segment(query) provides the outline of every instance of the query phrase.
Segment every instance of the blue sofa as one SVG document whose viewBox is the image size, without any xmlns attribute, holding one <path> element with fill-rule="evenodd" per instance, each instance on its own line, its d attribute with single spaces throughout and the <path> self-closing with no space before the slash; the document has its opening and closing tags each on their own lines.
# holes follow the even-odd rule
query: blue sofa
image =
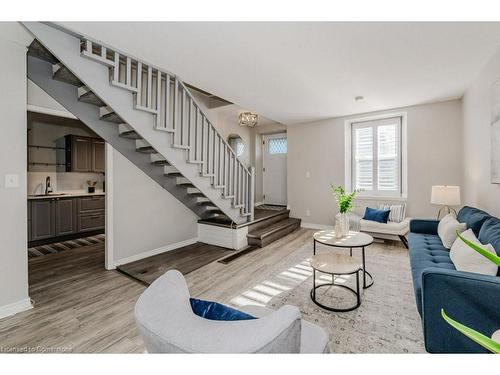
<svg viewBox="0 0 500 375">
<path fill-rule="evenodd" d="M 443 307 L 450 317 L 490 337 L 496 330 L 500 329 L 500 269 L 497 276 L 486 276 L 473 273 L 457 271 L 450 258 L 448 249 L 444 247 L 437 233 L 438 220 L 425 220 L 415 219 L 410 221 L 409 252 L 417 308 L 422 320 L 426 351 L 433 353 L 482 353 L 487 351 L 448 325 L 441 317 L 440 311 Z M 465 206 L 459 212 L 457 218 L 459 222 L 465 222 L 473 231 L 482 243 L 491 243 L 500 256 L 500 220 L 476 208 Z"/>
</svg>

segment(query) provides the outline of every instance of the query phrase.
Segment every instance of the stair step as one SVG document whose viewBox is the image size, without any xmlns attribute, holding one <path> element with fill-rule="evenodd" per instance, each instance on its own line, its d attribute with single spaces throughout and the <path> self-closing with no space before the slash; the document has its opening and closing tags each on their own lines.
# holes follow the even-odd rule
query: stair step
<svg viewBox="0 0 500 375">
<path fill-rule="evenodd" d="M 190 146 L 177 144 L 172 144 L 173 149 L 174 148 L 188 150 L 190 149 Z"/>
<path fill-rule="evenodd" d="M 176 131 L 175 129 L 167 127 L 161 127 L 155 126 L 155 130 L 162 131 L 170 133 L 175 133 Z"/>
<path fill-rule="evenodd" d="M 284 220 L 289 218 L 289 214 L 290 210 L 283 210 L 281 211 L 277 211 L 273 214 L 269 216 L 270 215 L 266 215 L 264 218 L 256 219 L 251 225 L 250 223 L 249 228 L 248 227 L 249 232 L 253 232 L 261 228 L 263 228 L 267 227 L 276 222 Z"/>
<path fill-rule="evenodd" d="M 59 62 L 56 57 L 49 52 L 38 40 L 34 39 L 30 45 L 28 51 L 28 55 L 29 55 L 48 62 L 52 64 L 56 64 Z"/>
<path fill-rule="evenodd" d="M 176 180 L 176 184 L 179 185 L 192 185 L 191 181 L 184 177 L 177 177 Z"/>
<path fill-rule="evenodd" d="M 209 200 L 208 200 L 206 201 L 197 202 L 198 205 L 203 206 L 209 206 L 214 204 Z"/>
<path fill-rule="evenodd" d="M 187 163 L 194 164 L 203 164 L 206 162 L 199 160 L 188 160 Z"/>
<path fill-rule="evenodd" d="M 242 204 L 236 204 L 238 205 L 233 205 L 233 208 L 242 208 L 245 206 Z"/>
<path fill-rule="evenodd" d="M 225 185 L 214 185 L 214 188 L 219 189 L 224 189 L 225 187 Z"/>
<path fill-rule="evenodd" d="M 164 167 L 164 173 L 165 175 L 174 176 L 181 175 L 181 174 L 174 166 L 168 165 Z"/>
<path fill-rule="evenodd" d="M 151 159 L 151 163 L 157 165 L 169 165 L 169 163 L 161 154 L 157 153 L 152 153 L 150 157 Z"/>
<path fill-rule="evenodd" d="M 187 189 L 187 193 L 190 194 L 195 195 L 199 195 L 199 194 L 203 195 L 201 191 L 197 188 L 192 187 L 188 187 Z"/>
<path fill-rule="evenodd" d="M 99 111 L 101 120 L 102 120 L 119 124 L 124 123 L 124 122 L 120 117 L 114 110 L 107 106 L 102 106 L 104 107 L 100 107 Z"/>
<path fill-rule="evenodd" d="M 56 80 L 70 84 L 78 87 L 83 86 L 83 83 L 66 67 L 60 63 L 57 63 L 52 65 L 53 74 L 53 78 Z"/>
<path fill-rule="evenodd" d="M 118 129 L 120 137 L 131 139 L 140 139 L 141 137 L 132 127 L 125 123 L 123 123 L 118 125 Z"/>
<path fill-rule="evenodd" d="M 233 199 L 236 197 L 233 195 L 223 195 L 222 198 L 225 199 Z"/>
<path fill-rule="evenodd" d="M 200 173 L 201 176 L 204 177 L 215 177 L 215 175 L 213 174 Z"/>
<path fill-rule="evenodd" d="M 209 198 L 205 197 L 197 197 L 196 200 L 197 203 L 200 204 L 205 203 L 209 203 L 211 202 Z"/>
<path fill-rule="evenodd" d="M 78 88 L 78 100 L 86 103 L 101 107 L 106 106 L 106 103 L 96 96 L 90 89 L 85 86 L 83 86 Z"/>
<path fill-rule="evenodd" d="M 263 247 L 276 240 L 283 237 L 287 234 L 299 228 L 302 220 L 294 218 L 287 218 L 289 219 L 282 220 L 272 224 L 272 225 L 253 231 L 247 234 L 248 244 L 256 246 Z"/>
<path fill-rule="evenodd" d="M 140 152 L 147 153 L 156 153 L 156 151 L 148 142 L 143 139 L 137 139 L 136 142 L 136 150 Z"/>
<path fill-rule="evenodd" d="M 210 206 L 205 206 L 205 209 L 208 211 L 220 211 L 220 209 L 219 208 L 215 206 L 212 206 L 208 205 Z"/>
</svg>

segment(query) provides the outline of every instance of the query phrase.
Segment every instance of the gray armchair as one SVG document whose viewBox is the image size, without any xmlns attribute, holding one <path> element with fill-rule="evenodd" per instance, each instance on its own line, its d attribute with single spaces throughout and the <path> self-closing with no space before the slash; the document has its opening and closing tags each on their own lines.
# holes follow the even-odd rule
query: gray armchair
<svg viewBox="0 0 500 375">
<path fill-rule="evenodd" d="M 219 321 L 202 318 L 194 314 L 189 301 L 190 295 L 183 275 L 175 270 L 167 272 L 150 285 L 138 299 L 135 309 L 136 321 L 148 352 L 153 353 L 297 353 L 301 352 L 318 353 L 328 352 L 328 336 L 322 328 L 301 320 L 299 309 L 292 306 L 284 306 L 276 311 L 254 306 L 247 306 L 241 310 L 253 315 L 259 319 L 232 321 Z"/>
</svg>

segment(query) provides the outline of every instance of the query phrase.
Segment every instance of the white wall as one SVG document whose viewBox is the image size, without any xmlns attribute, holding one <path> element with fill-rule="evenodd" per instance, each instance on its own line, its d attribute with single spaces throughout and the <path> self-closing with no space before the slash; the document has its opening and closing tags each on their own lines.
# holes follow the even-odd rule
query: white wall
<svg viewBox="0 0 500 375">
<path fill-rule="evenodd" d="M 408 125 L 408 215 L 415 217 L 434 217 L 438 209 L 430 204 L 431 186 L 440 184 L 461 185 L 461 150 L 462 146 L 461 129 L 461 102 L 457 100 L 416 106 L 380 112 L 406 112 Z M 291 216 L 302 218 L 305 223 L 332 225 L 333 218 L 337 211 L 329 184 L 344 185 L 344 127 L 346 117 L 305 124 L 292 125 L 288 126 L 288 203 L 291 209 Z M 366 205 L 372 205 L 377 203 L 357 200 L 358 212 L 362 212 Z M 374 113 L 348 117 L 356 118 L 374 114 Z M 309 170 L 311 178 L 304 177 Z M 305 215 L 308 209 L 311 216 Z"/>
<path fill-rule="evenodd" d="M 492 84 L 500 78 L 500 49 L 496 53 L 478 75 L 467 90 L 463 98 L 463 151 L 464 203 L 483 209 L 495 216 L 500 216 L 500 184 L 490 184 L 490 154 L 491 150 L 490 143 L 491 104 L 490 91 Z"/>
<path fill-rule="evenodd" d="M 121 264 L 170 249 L 179 242 L 190 242 L 197 237 L 197 223 L 198 217 L 190 210 L 145 174 L 118 152 L 113 151 L 113 188 L 112 192 L 113 202 L 113 255 L 114 263 Z"/>
<path fill-rule="evenodd" d="M 29 308 L 27 266 L 27 214 L 26 191 L 26 157 L 27 153 L 26 140 L 27 136 L 26 117 L 26 43 L 26 36 L 16 23 L 2 23 L 0 27 L 0 80 L 1 84 L 0 97 L 0 118 L 2 133 L 0 140 L 0 210 L 0 236 L 2 240 L 0 252 L 0 318 L 7 315 Z M 5 188 L 5 178 L 7 174 L 17 175 L 19 184 L 16 188 Z"/>
</svg>

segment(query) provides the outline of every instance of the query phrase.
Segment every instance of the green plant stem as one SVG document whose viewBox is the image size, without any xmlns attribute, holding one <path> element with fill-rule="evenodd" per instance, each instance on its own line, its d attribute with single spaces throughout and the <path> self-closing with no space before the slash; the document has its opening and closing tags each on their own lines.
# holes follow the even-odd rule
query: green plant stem
<svg viewBox="0 0 500 375">
<path fill-rule="evenodd" d="M 466 244 L 473 249 L 488 259 L 498 266 L 500 266 L 500 257 L 495 254 L 492 253 L 478 245 L 470 241 L 465 238 L 457 231 L 457 234 L 460 239 Z"/>
<path fill-rule="evenodd" d="M 467 337 L 491 352 L 496 354 L 500 354 L 500 343 L 499 343 L 484 335 L 448 317 L 444 310 L 445 309 L 441 309 L 441 314 L 444 320 L 449 324 Z"/>
</svg>

